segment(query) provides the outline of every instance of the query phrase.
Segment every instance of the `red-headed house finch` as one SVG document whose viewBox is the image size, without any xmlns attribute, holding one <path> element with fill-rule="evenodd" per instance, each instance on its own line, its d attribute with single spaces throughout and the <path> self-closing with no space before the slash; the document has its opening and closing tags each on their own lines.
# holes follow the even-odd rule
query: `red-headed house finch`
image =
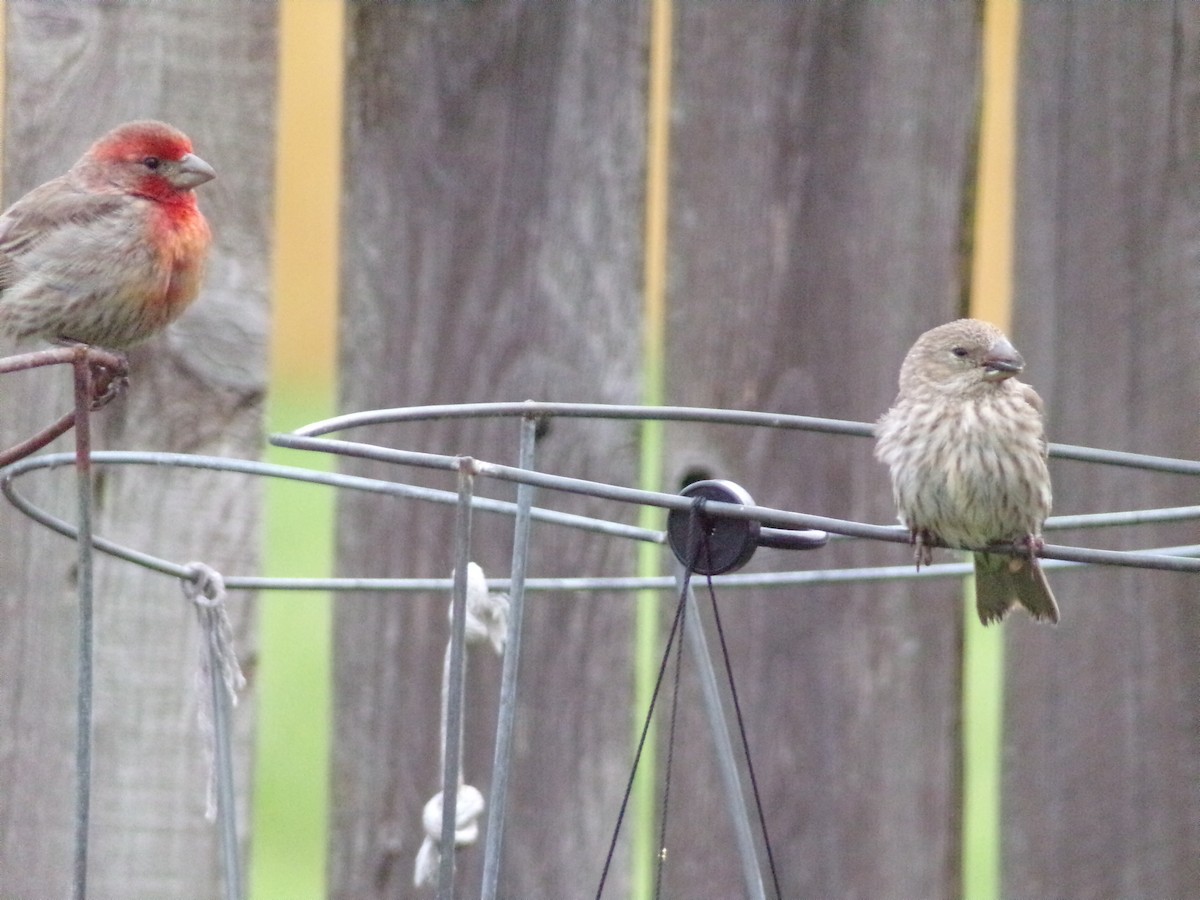
<svg viewBox="0 0 1200 900">
<path fill-rule="evenodd" d="M 118 126 L 93 144 L 66 174 L 45 183 L 18 200 L 0 216 L 0 330 L 17 339 L 36 337 L 58 342 L 81 342 L 119 351 L 155 335 L 179 316 L 196 297 L 212 235 L 191 190 L 215 177 L 213 167 L 192 153 L 192 143 L 181 131 L 159 121 L 135 121 Z"/>
<path fill-rule="evenodd" d="M 975 552 L 974 559 L 978 615 L 985 625 L 999 620 L 1018 602 L 1036 618 L 1058 623 L 1059 611 L 1033 550 L 1041 544 L 1040 532 L 1051 505 L 1051 487 L 1047 466 L 1041 401 L 1035 391 L 1014 377 L 1023 369 L 1023 359 L 1000 330 L 980 320 L 961 319 L 927 331 L 915 343 L 902 362 L 897 400 L 877 424 L 876 457 L 890 467 L 894 495 L 901 521 L 909 528 L 916 546 L 917 564 L 930 562 L 929 540 L 972 549 L 1003 543 L 1023 546 L 1027 553 L 1016 556 Z"/>
</svg>

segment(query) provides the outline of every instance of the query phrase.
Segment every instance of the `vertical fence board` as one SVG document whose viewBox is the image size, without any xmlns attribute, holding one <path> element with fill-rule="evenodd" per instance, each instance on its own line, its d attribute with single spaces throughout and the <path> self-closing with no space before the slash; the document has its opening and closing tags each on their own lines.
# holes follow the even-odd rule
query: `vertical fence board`
<svg viewBox="0 0 1200 900">
<path fill-rule="evenodd" d="M 1025 4 L 1020 111 L 1016 337 L 1048 406 L 1051 439 L 1157 454 L 1194 457 L 1197 451 L 1196 401 L 1200 387 L 1200 255 L 1200 161 L 1196 112 L 1200 88 L 1200 17 L 1194 4 Z M 1009 632 L 1006 744 L 1004 892 L 1006 896 L 1156 897 L 1193 895 L 1200 881 L 1200 619 L 1196 576 L 1103 570 L 1053 576 L 1064 619 L 1056 630 L 1019 622 Z M 1058 462 L 1053 467 L 1057 512 L 1074 513 L 1192 503 L 1198 487 L 1193 480 Z M 1134 547 L 1193 543 L 1195 524 L 1104 534 L 1092 532 L 1054 536 L 1065 543 Z"/>
<path fill-rule="evenodd" d="M 644 13 L 639 5 L 509 2 L 489 4 L 353 4 L 349 7 L 343 259 L 342 407 L 349 410 L 443 402 L 537 399 L 635 402 L 640 393 L 639 328 Z M 629 597 L 586 594 L 529 596 L 502 896 L 577 897 L 597 876 L 630 758 Z M 335 613 L 335 727 L 331 896 L 357 899 L 410 895 L 423 803 L 441 787 L 437 760 L 440 671 L 447 634 L 448 595 L 340 596 Z M 452 512 L 413 504 L 343 496 L 339 512 L 338 566 L 343 575 L 449 576 L 452 563 Z M 564 474 L 630 484 L 636 479 L 637 431 L 627 424 L 559 421 L 539 445 L 540 466 Z M 452 421 L 353 433 L 356 439 L 515 463 L 518 427 L 512 422 Z M 633 547 L 545 526 L 535 526 L 530 574 L 594 575 L 631 572 Z M 489 785 L 499 663 L 476 649 L 470 660 L 465 778 L 486 792 Z M 472 557 L 493 577 L 508 574 L 512 524 L 508 519 L 477 513 Z M 355 471 L 453 489 L 452 476 L 357 464 Z M 633 515 L 605 504 L 542 494 L 539 503 L 607 517 Z M 462 896 L 479 890 L 481 847 L 458 856 Z M 479 493 L 512 498 L 512 489 L 478 482 Z"/>
<path fill-rule="evenodd" d="M 668 375 L 669 402 L 872 420 L 891 404 L 901 357 L 917 333 L 956 315 L 964 288 L 960 256 L 977 110 L 978 28 L 975 9 L 938 4 L 679 4 L 673 172 L 671 320 Z M 881 584 L 718 592 L 784 896 L 952 897 L 958 893 L 958 714 L 960 585 L 955 581 L 907 587 Z M 740 482 L 759 503 L 817 514 L 885 522 L 894 518 L 886 476 L 865 440 L 724 427 L 671 428 L 667 477 L 677 483 L 703 473 Z M 666 883 L 677 896 L 741 896 L 741 881 L 703 719 L 695 713 L 677 750 Z M 795 554 L 762 549 L 750 566 L 757 570 L 906 563 L 912 557 L 904 548 L 855 543 Z"/>
<path fill-rule="evenodd" d="M 131 387 L 95 418 L 96 439 L 103 449 L 179 450 L 252 457 L 261 445 L 261 396 L 264 384 L 268 227 L 272 178 L 275 11 L 269 4 L 182 2 L 157 7 L 142 3 L 50 4 L 12 0 L 7 7 L 7 103 L 4 132 L 6 201 L 66 169 L 95 138 L 120 121 L 147 116 L 168 120 L 187 131 L 220 178 L 198 192 L 216 238 L 206 285 L 197 306 L 166 335 L 131 353 Z M 196 617 L 172 580 L 100 557 L 96 577 L 96 727 L 89 891 L 97 897 L 218 896 L 220 889 L 214 828 L 203 819 L 207 765 L 196 721 L 196 669 L 200 653 Z M 0 819 L 0 895 L 65 897 L 71 889 L 76 646 L 75 549 L 70 542 L 37 528 L 5 506 L 0 512 L 5 537 L 0 559 L 4 628 L 0 630 L 0 779 L 6 786 Z M 196 559 L 238 574 L 253 571 L 257 562 L 258 490 L 239 479 L 126 469 L 101 471 L 95 514 L 100 533 L 181 563 Z M 6 446 L 70 408 L 68 371 L 5 379 L 0 426 Z M 70 469 L 28 477 L 29 491 L 56 512 L 73 519 L 74 488 Z M 238 706 L 236 761 L 239 793 L 247 797 L 253 703 Z M 244 595 L 234 595 L 230 611 L 248 674 L 253 655 L 252 608 Z M 55 446 L 71 448 L 70 435 Z"/>
</svg>

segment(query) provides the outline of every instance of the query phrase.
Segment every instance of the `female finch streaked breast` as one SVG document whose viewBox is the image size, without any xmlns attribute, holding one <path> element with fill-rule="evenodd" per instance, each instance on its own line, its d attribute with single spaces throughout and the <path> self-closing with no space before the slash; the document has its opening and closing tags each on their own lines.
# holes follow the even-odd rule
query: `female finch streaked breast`
<svg viewBox="0 0 1200 900">
<path fill-rule="evenodd" d="M 180 131 L 159 121 L 136 121 L 121 125 L 99 139 L 65 174 L 34 189 L 0 215 L 0 329 L 11 337 L 85 343 L 120 351 L 155 335 L 180 315 L 196 297 L 212 235 L 192 189 L 216 177 L 212 167 L 193 153 L 191 141 Z"/>
<path fill-rule="evenodd" d="M 1033 550 L 1041 544 L 1040 532 L 1051 505 L 1051 488 L 1047 465 L 1041 401 L 1035 391 L 1015 378 L 1025 363 L 1001 331 L 983 321 L 961 319 L 927 331 L 915 343 L 902 362 L 897 400 L 877 424 L 876 457 L 890 467 L 894 495 L 901 521 L 909 528 L 917 548 L 917 564 L 931 560 L 930 540 L 974 549 L 1002 543 L 1021 546 L 1026 552 L 1017 556 L 976 552 L 974 558 L 978 615 L 984 624 L 1000 620 L 1014 604 L 1021 604 L 1036 618 L 1058 623 L 1060 613 Z"/>
</svg>

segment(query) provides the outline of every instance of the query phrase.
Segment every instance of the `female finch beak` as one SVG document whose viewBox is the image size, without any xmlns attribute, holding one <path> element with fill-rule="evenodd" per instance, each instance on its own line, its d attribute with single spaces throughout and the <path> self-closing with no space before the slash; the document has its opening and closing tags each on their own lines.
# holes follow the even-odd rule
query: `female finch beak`
<svg viewBox="0 0 1200 900">
<path fill-rule="evenodd" d="M 171 180 L 176 187 L 183 189 L 191 189 L 216 178 L 216 172 L 208 163 L 194 154 L 188 152 L 179 162 L 179 166 Z"/>
<path fill-rule="evenodd" d="M 1019 374 L 1023 370 L 1024 364 L 1023 358 L 1008 340 L 1002 338 L 992 344 L 982 362 L 984 370 L 984 380 L 991 381 L 1000 381 Z"/>
</svg>

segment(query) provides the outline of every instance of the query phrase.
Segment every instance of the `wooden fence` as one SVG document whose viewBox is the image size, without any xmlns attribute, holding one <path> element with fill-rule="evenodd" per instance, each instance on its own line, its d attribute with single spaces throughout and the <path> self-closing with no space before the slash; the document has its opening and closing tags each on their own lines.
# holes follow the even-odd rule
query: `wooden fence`
<svg viewBox="0 0 1200 900">
<path fill-rule="evenodd" d="M 923 2 L 532 2 L 347 3 L 343 136 L 339 404 L 343 410 L 491 400 L 662 402 L 872 420 L 892 401 L 900 358 L 918 332 L 962 313 L 968 304 L 982 83 L 979 5 Z M 1020 11 L 1013 337 L 1047 406 L 1052 440 L 1194 459 L 1200 422 L 1200 5 L 1030 2 Z M 275 142 L 277 11 L 273 4 L 206 0 L 85 4 L 7 0 L 4 192 L 7 201 L 67 167 L 92 138 L 120 120 L 153 114 L 186 128 L 221 175 L 203 199 L 218 239 L 204 298 L 172 334 L 133 356 L 134 382 L 124 402 L 101 413 L 102 446 L 250 456 L 260 452 Z M 785 897 L 953 897 L 961 895 L 962 600 L 957 582 L 904 582 L 741 592 L 726 599 L 726 626 Z M 1063 624 L 1006 623 L 1001 841 L 1004 897 L 1184 897 L 1200 892 L 1200 612 L 1195 576 L 1101 569 L 1054 575 Z M 97 741 L 91 883 L 94 897 L 218 896 L 216 835 L 205 821 L 192 688 L 198 638 L 173 584 L 107 560 L 98 571 Z M 632 757 L 635 595 L 566 593 L 529 599 L 502 897 L 592 896 Z M 447 597 L 337 597 L 329 897 L 409 897 L 422 805 L 437 786 L 437 708 Z M 63 896 L 70 886 L 75 611 L 70 546 L 0 507 L 0 897 Z M 765 505 L 868 522 L 893 519 L 887 482 L 866 441 L 698 424 L 666 428 L 659 466 L 665 491 L 700 472 L 737 480 Z M 259 493 L 238 479 L 105 472 L 99 491 L 100 530 L 165 556 L 246 571 L 255 567 Z M 673 769 L 667 896 L 738 897 L 742 882 L 695 688 L 687 687 Z M 338 575 L 449 575 L 451 512 L 371 498 L 343 497 L 338 507 Z M 664 6 L 672 14 L 665 290 L 660 311 L 645 304 L 650 32 Z M 543 470 L 634 486 L 647 472 L 638 430 L 627 423 L 556 423 L 538 450 Z M 1194 480 L 1055 462 L 1056 512 L 1093 512 L 1194 502 Z M 626 545 L 560 529 L 535 528 L 531 575 L 632 574 L 640 563 Z M 376 430 L 369 437 L 398 446 L 514 462 L 510 426 L 466 420 Z M 3 383 L 0 432 L 6 445 L 36 429 L 65 394 L 56 383 Z M 1195 526 L 1066 535 L 1061 542 L 1126 547 L 1195 543 Z M 802 565 L 825 568 L 908 561 L 907 550 L 857 542 L 807 554 Z M 476 781 L 490 768 L 494 710 L 473 707 L 465 765 Z M 507 568 L 511 530 L 479 522 L 474 556 L 491 575 Z M 249 784 L 254 689 L 238 708 L 239 781 Z M 638 860 L 623 841 L 607 897 L 636 891 Z M 235 603 L 238 646 L 254 672 L 254 605 Z M 471 663 L 472 697 L 494 690 L 499 662 Z M 452 487 L 445 479 L 362 463 L 352 471 Z M 479 853 L 460 856 L 460 895 L 479 883 Z M 67 511 L 71 491 L 46 484 L 38 499 Z M 559 508 L 607 516 L 612 508 L 578 497 Z M 661 368 L 648 323 L 661 313 Z"/>
</svg>

